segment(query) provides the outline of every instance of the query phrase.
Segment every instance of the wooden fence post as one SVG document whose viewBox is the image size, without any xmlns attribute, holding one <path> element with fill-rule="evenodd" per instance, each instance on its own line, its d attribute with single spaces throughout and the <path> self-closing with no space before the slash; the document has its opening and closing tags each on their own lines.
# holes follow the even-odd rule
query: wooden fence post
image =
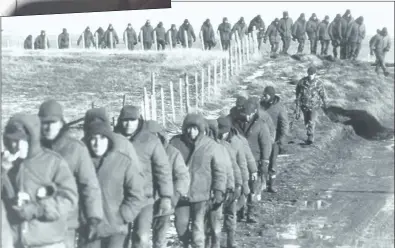
<svg viewBox="0 0 395 248">
<path fill-rule="evenodd" d="M 219 84 L 222 85 L 223 83 L 223 58 L 221 58 L 220 61 L 219 70 L 220 68 L 219 73 Z"/>
<path fill-rule="evenodd" d="M 110 36 L 110 49 L 111 49 L 115 48 L 112 46 L 114 45 L 113 42 L 113 34 L 111 31 Z"/>
<path fill-rule="evenodd" d="M 91 102 L 91 107 L 92 109 L 96 107 L 95 106 L 94 101 Z"/>
<path fill-rule="evenodd" d="M 168 31 L 169 46 L 171 51 L 173 49 L 172 38 L 172 32 L 171 29 L 169 33 Z"/>
<path fill-rule="evenodd" d="M 145 113 L 146 113 L 144 101 L 143 99 L 141 102 L 140 100 L 140 111 L 142 115 L 144 120 L 146 120 L 146 116 Z"/>
<path fill-rule="evenodd" d="M 165 106 L 164 91 L 162 85 L 160 89 L 161 98 L 161 102 L 162 116 L 162 121 L 163 127 L 166 127 L 166 119 Z"/>
<path fill-rule="evenodd" d="M 179 81 L 179 89 L 180 105 L 180 112 L 181 116 L 182 116 L 184 112 L 183 109 L 183 91 L 182 78 L 180 78 Z"/>
<path fill-rule="evenodd" d="M 232 74 L 233 76 L 233 65 L 232 61 L 233 57 L 233 53 L 232 53 L 234 45 L 232 44 L 230 44 L 228 52 L 228 59 L 227 59 L 229 67 L 228 80 L 229 78 L 229 72 L 231 76 Z"/>
<path fill-rule="evenodd" d="M 186 48 L 189 48 L 189 44 L 187 32 L 185 29 L 184 34 L 185 38 Z"/>
<path fill-rule="evenodd" d="M 201 30 L 199 34 L 200 40 L 201 40 L 202 50 L 205 50 L 205 48 L 203 36 L 203 32 Z"/>
<path fill-rule="evenodd" d="M 156 103 L 156 99 L 154 95 L 152 93 L 151 95 L 151 106 L 152 112 L 151 116 L 152 120 L 158 121 L 157 120 L 157 114 Z"/>
<path fill-rule="evenodd" d="M 205 84 L 204 77 L 205 73 L 203 72 L 205 72 L 204 68 L 202 68 L 201 73 L 201 104 L 202 108 L 204 106 L 205 94 Z"/>
<path fill-rule="evenodd" d="M 238 49 L 239 59 L 239 73 L 241 72 L 243 64 L 242 47 L 241 39 L 239 39 Z"/>
<path fill-rule="evenodd" d="M 190 101 L 189 88 L 189 84 L 188 75 L 189 74 L 185 73 L 185 91 L 186 95 L 185 93 L 186 101 L 186 113 L 188 114 L 190 111 Z"/>
<path fill-rule="evenodd" d="M 173 122 L 175 122 L 176 121 L 175 110 L 174 96 L 174 92 L 173 83 L 174 82 L 170 81 L 170 91 L 171 101 L 172 117 Z"/>
<path fill-rule="evenodd" d="M 217 72 L 217 60 L 214 60 L 214 66 L 213 75 L 214 73 L 213 82 L 213 90 L 214 96 L 217 96 L 217 92 L 218 94 L 217 89 L 218 91 L 217 86 L 217 81 L 218 77 Z"/>
<path fill-rule="evenodd" d="M 195 82 L 194 80 L 195 84 L 195 101 L 196 111 L 198 108 L 199 97 L 199 93 L 198 84 L 199 86 L 198 78 L 198 74 L 196 71 L 195 76 Z"/>
<path fill-rule="evenodd" d="M 144 96 L 145 112 L 146 120 L 150 120 L 151 119 L 150 110 L 150 99 L 149 99 L 146 87 L 144 87 Z"/>
<path fill-rule="evenodd" d="M 123 95 L 123 99 L 122 106 L 124 107 L 126 103 L 126 94 Z"/>
<path fill-rule="evenodd" d="M 223 51 L 223 47 L 221 38 L 220 31 L 218 31 L 218 34 L 217 32 L 219 39 L 218 38 L 219 42 L 220 50 Z"/>
<path fill-rule="evenodd" d="M 128 42 L 129 44 L 128 40 L 128 36 L 126 31 L 125 30 L 124 35 L 125 47 L 127 51 L 129 49 Z"/>
<path fill-rule="evenodd" d="M 155 29 L 153 32 L 154 40 L 154 47 L 155 45 L 154 50 L 157 51 L 158 51 L 157 37 Z"/>
<path fill-rule="evenodd" d="M 211 66 L 209 63 L 207 71 L 208 72 L 207 75 L 207 83 L 208 81 L 207 94 L 208 98 L 207 98 L 209 101 L 211 94 L 210 90 L 211 86 Z"/>
<path fill-rule="evenodd" d="M 230 78 L 229 77 L 229 72 L 230 74 L 229 69 L 229 62 L 230 58 L 228 55 L 225 59 L 225 73 L 226 83 L 228 83 Z"/>
<path fill-rule="evenodd" d="M 98 33 L 96 33 L 95 36 L 95 41 L 96 49 L 99 49 L 99 40 Z"/>
<path fill-rule="evenodd" d="M 144 50 L 143 34 L 143 33 L 142 29 L 141 31 L 140 29 L 140 35 L 139 33 L 140 39 L 141 49 Z"/>
</svg>

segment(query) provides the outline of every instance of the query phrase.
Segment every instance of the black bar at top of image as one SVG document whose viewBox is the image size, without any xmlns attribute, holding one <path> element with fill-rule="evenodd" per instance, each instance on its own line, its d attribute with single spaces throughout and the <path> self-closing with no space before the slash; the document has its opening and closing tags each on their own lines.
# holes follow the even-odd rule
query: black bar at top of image
<svg viewBox="0 0 395 248">
<path fill-rule="evenodd" d="M 171 8 L 171 0 L 0 0 L 0 16 L 18 16 L 37 15 L 58 14 L 75 13 L 92 12 L 115 11 L 129 10 L 148 9 L 152 9 Z"/>
</svg>

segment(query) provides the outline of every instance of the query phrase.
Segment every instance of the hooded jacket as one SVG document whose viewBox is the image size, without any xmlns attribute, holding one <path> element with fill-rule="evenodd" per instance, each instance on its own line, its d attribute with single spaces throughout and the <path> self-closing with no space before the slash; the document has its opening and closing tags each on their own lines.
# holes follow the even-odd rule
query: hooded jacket
<svg viewBox="0 0 395 248">
<path fill-rule="evenodd" d="M 271 43 L 279 43 L 281 40 L 281 36 L 279 30 L 278 32 L 278 27 L 275 22 L 274 20 L 268 27 L 266 32 L 265 35 L 264 39 L 267 40 L 268 37 L 270 42 Z"/>
<path fill-rule="evenodd" d="M 155 29 L 156 37 L 157 41 L 165 41 L 166 39 L 166 31 L 164 27 L 163 28 L 163 23 L 159 23 Z"/>
<path fill-rule="evenodd" d="M 111 33 L 112 35 L 112 46 L 115 47 L 115 44 L 119 44 L 119 38 L 117 34 L 117 33 L 114 28 L 110 29 L 110 27 L 108 27 L 104 34 L 104 41 L 106 45 L 106 47 L 110 48 L 111 46 Z"/>
<path fill-rule="evenodd" d="M 360 18 L 358 18 L 353 22 L 351 23 L 348 29 L 347 34 L 347 39 L 349 42 L 356 43 L 361 43 L 363 39 L 364 39 L 366 34 L 365 26 L 362 22 L 364 21 Z"/>
<path fill-rule="evenodd" d="M 34 44 L 34 48 L 37 49 L 45 49 L 45 44 L 47 49 L 51 47 L 50 46 L 49 40 L 46 35 L 40 35 L 36 37 Z"/>
<path fill-rule="evenodd" d="M 7 178 L 14 186 L 1 193 L 7 213 L 7 216 L 13 231 L 13 235 L 17 240 L 21 240 L 25 246 L 40 246 L 62 242 L 64 239 L 67 229 L 67 218 L 77 207 L 78 198 L 77 187 L 73 176 L 65 160 L 57 153 L 41 147 L 40 142 L 40 121 L 37 115 L 29 115 L 20 113 L 13 115 L 6 126 L 18 123 L 22 125 L 28 134 L 29 149 L 27 158 L 23 160 L 19 159 L 14 162 L 12 167 L 7 173 Z M 23 222 L 17 217 L 15 211 L 12 207 L 15 201 L 14 197 L 19 192 L 24 192 L 30 195 L 30 201 L 36 203 L 44 208 L 44 212 L 43 216 L 25 222 L 27 227 L 25 233 L 21 233 L 17 230 Z M 49 186 L 55 189 L 54 194 L 42 199 L 37 198 L 37 192 L 39 188 Z"/>
<path fill-rule="evenodd" d="M 139 127 L 129 140 L 133 145 L 136 151 L 143 170 L 145 181 L 145 191 L 146 197 L 152 200 L 156 191 L 159 193 L 159 197 L 172 197 L 174 192 L 172 181 L 172 170 L 165 150 L 158 137 L 151 133 L 147 127 L 146 123 L 143 119 L 139 119 Z M 121 120 L 125 117 L 125 106 L 121 111 L 121 112 L 114 130 L 117 133 L 122 133 L 122 124 Z"/>
<path fill-rule="evenodd" d="M 214 30 L 212 24 L 206 20 L 203 24 L 201 28 L 202 36 L 204 42 L 214 42 L 216 41 L 215 36 Z"/>
<path fill-rule="evenodd" d="M 191 42 L 192 40 L 194 41 L 196 40 L 196 36 L 193 28 L 191 24 L 186 25 L 188 24 L 183 23 L 180 27 L 178 33 L 178 40 L 183 44 L 187 43 L 186 42 L 186 41 Z M 187 33 L 187 37 L 185 37 L 185 32 Z"/>
<path fill-rule="evenodd" d="M 154 33 L 153 35 L 154 30 L 151 24 L 146 23 L 145 25 L 141 27 L 142 38 L 143 38 L 142 42 L 145 42 L 150 43 L 154 42 Z M 139 36 L 139 40 L 141 39 Z"/>
<path fill-rule="evenodd" d="M 260 163 L 265 160 L 269 160 L 271 152 L 272 144 L 272 138 L 267 124 L 260 120 L 259 115 L 255 114 L 250 122 L 235 121 L 234 125 L 238 130 L 242 134 L 246 137 L 250 146 L 251 150 L 256 161 Z"/>
<path fill-rule="evenodd" d="M 132 223 L 147 200 L 144 193 L 144 180 L 140 173 L 136 173 L 140 168 L 136 168 L 128 154 L 120 152 L 120 145 L 114 137 L 109 125 L 101 121 L 93 121 L 89 123 L 84 131 L 84 140 L 88 143 L 91 135 L 96 133 L 104 135 L 109 139 L 109 146 L 108 151 L 95 163 L 96 171 L 102 191 L 104 217 L 98 228 L 98 237 L 107 237 L 112 235 L 121 233 L 126 234 L 127 232 L 128 223 Z M 98 125 L 107 126 L 107 132 L 95 131 Z"/>
<path fill-rule="evenodd" d="M 259 118 L 269 129 L 270 134 L 272 142 L 276 141 L 275 140 L 276 134 L 276 127 L 271 117 L 265 110 L 260 107 L 260 102 L 259 98 L 255 97 L 251 97 L 247 100 L 254 103 L 257 107 L 257 114 Z"/>
<path fill-rule="evenodd" d="M 329 22 L 323 20 L 319 25 L 317 30 L 318 40 L 331 40 L 329 33 Z"/>
<path fill-rule="evenodd" d="M 229 23 L 222 22 L 218 27 L 218 30 L 220 35 L 220 39 L 223 41 L 227 41 L 231 40 L 231 33 L 232 31 L 231 24 Z"/>
<path fill-rule="evenodd" d="M 138 40 L 137 35 L 134 29 L 132 27 L 130 28 L 126 28 L 126 30 L 124 32 L 124 42 L 126 42 L 125 37 L 127 37 L 127 42 L 135 45 L 136 43 L 137 45 Z"/>
<path fill-rule="evenodd" d="M 251 149 L 251 148 L 247 139 L 235 129 L 237 134 L 236 138 L 237 137 L 241 142 L 241 145 L 242 143 L 244 149 L 243 149 L 245 156 L 247 164 L 247 167 L 249 174 L 255 173 L 258 171 L 256 161 Z"/>
<path fill-rule="evenodd" d="M 33 49 L 33 39 L 32 35 L 30 35 L 25 39 L 24 44 L 24 49 Z"/>
<path fill-rule="evenodd" d="M 317 33 L 319 22 L 319 20 L 317 19 L 313 20 L 315 19 L 313 18 L 317 16 L 313 14 L 309 19 L 309 20 L 306 25 L 306 30 L 309 40 L 313 40 L 317 39 Z"/>
<path fill-rule="evenodd" d="M 345 40 L 347 37 L 347 35 L 350 24 L 353 20 L 352 16 L 350 15 L 348 18 L 347 13 L 345 13 L 342 17 L 340 21 L 340 27 L 341 35 Z"/>
<path fill-rule="evenodd" d="M 270 116 L 273 124 L 275 128 L 275 141 L 279 141 L 283 144 L 287 135 L 288 135 L 288 130 L 289 126 L 287 110 L 286 109 L 283 105 L 280 100 L 281 100 L 279 96 L 276 95 L 273 100 L 273 101 L 269 103 L 261 102 L 260 105 L 263 110 Z"/>
<path fill-rule="evenodd" d="M 329 30 L 328 31 L 330 36 L 332 40 L 342 40 L 343 38 L 341 30 L 341 17 L 336 17 L 331 23 L 329 26 Z"/>
<path fill-rule="evenodd" d="M 105 47 L 105 43 L 104 34 L 105 32 L 103 28 L 101 27 L 100 27 L 95 31 L 94 36 L 94 38 L 97 34 L 98 44 L 99 42 L 98 46 L 102 48 Z"/>
<path fill-rule="evenodd" d="M 306 39 L 306 20 L 303 20 L 302 17 L 299 17 L 297 21 L 293 24 L 292 29 L 292 36 L 296 38 L 297 39 L 302 40 Z"/>
<path fill-rule="evenodd" d="M 84 37 L 84 39 L 85 47 L 88 48 L 92 46 L 92 44 L 95 45 L 95 42 L 94 37 L 91 31 L 87 28 L 86 27 L 83 34 L 85 35 L 80 35 L 79 39 L 77 40 L 77 44 L 78 46 Z"/>
<path fill-rule="evenodd" d="M 74 211 L 69 218 L 68 228 L 79 228 L 79 217 L 81 217 L 84 222 L 88 218 L 95 218 L 101 220 L 103 216 L 102 204 L 101 191 L 94 166 L 87 148 L 84 143 L 72 137 L 69 133 L 67 129 L 63 129 L 57 138 L 52 142 L 48 142 L 42 141 L 42 146 L 54 151 L 62 156 L 67 162 L 71 171 L 75 178 L 79 195 L 79 208 Z"/>
<path fill-rule="evenodd" d="M 166 151 L 170 164 L 172 167 L 172 174 L 174 191 L 174 195 L 178 194 L 182 196 L 187 195 L 190 183 L 190 177 L 188 169 L 182 156 L 179 150 L 176 149 L 173 145 L 169 144 L 168 139 L 167 133 L 163 129 L 158 123 L 150 119 L 147 123 L 148 129 L 159 137 Z"/>
<path fill-rule="evenodd" d="M 391 45 L 391 40 L 389 36 L 388 35 L 384 36 L 383 35 L 379 35 L 374 41 L 372 44 L 371 49 L 375 51 L 381 53 L 379 54 L 390 51 Z"/>
<path fill-rule="evenodd" d="M 248 33 L 254 32 L 253 31 L 253 27 L 255 27 L 257 32 L 258 32 L 258 36 L 257 34 L 258 39 L 262 39 L 264 37 L 265 31 L 265 24 L 261 16 L 255 16 L 251 21 L 248 27 Z"/>
<path fill-rule="evenodd" d="M 237 40 L 245 41 L 244 40 L 244 39 L 248 32 L 248 28 L 244 21 L 244 19 L 241 19 L 234 25 L 231 32 L 233 33 L 231 34 L 237 35 Z"/>
<path fill-rule="evenodd" d="M 178 31 L 175 27 L 175 29 L 172 28 L 168 30 L 166 36 L 166 42 L 169 43 L 170 43 L 169 38 L 170 35 L 171 39 L 173 45 L 177 43 L 178 42 L 177 37 Z"/>
<path fill-rule="evenodd" d="M 292 34 L 292 28 L 293 22 L 292 18 L 288 17 L 287 19 L 283 18 L 281 18 L 279 22 L 278 31 L 279 31 L 281 36 L 284 37 L 291 38 Z"/>
<path fill-rule="evenodd" d="M 61 33 L 58 37 L 58 45 L 59 49 L 69 48 L 69 33 L 66 32 L 68 31 L 65 31 Z"/>
<path fill-rule="evenodd" d="M 211 192 L 217 190 L 225 194 L 226 184 L 226 167 L 221 156 L 222 152 L 216 142 L 212 139 L 204 135 L 205 127 L 205 119 L 199 114 L 188 114 L 183 121 L 182 130 L 182 134 L 174 136 L 170 141 L 171 144 L 180 151 L 184 159 L 189 170 L 191 182 L 188 191 L 189 202 L 197 202 L 206 201 L 210 199 Z M 187 129 L 191 126 L 198 126 L 199 134 L 195 141 L 191 141 L 187 135 Z"/>
</svg>

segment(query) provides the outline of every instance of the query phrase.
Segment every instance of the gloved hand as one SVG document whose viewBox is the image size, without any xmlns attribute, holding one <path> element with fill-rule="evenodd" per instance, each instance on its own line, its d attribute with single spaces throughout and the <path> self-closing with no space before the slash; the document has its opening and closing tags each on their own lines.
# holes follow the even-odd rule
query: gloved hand
<svg viewBox="0 0 395 248">
<path fill-rule="evenodd" d="M 91 241 L 96 239 L 98 230 L 98 227 L 101 221 L 99 220 L 101 219 L 93 218 L 89 218 L 88 220 L 87 233 L 87 237 L 86 237 L 88 241 Z"/>
<path fill-rule="evenodd" d="M 265 43 L 266 45 L 267 40 L 265 39 L 264 38 L 263 43 Z"/>
<path fill-rule="evenodd" d="M 233 198 L 234 196 L 233 201 L 235 201 L 239 199 L 241 195 L 242 187 L 241 185 L 237 184 L 234 191 Z"/>
<path fill-rule="evenodd" d="M 42 217 L 44 213 L 44 208 L 39 204 L 35 202 L 27 202 L 29 203 L 25 203 L 21 206 L 14 206 L 12 207 L 15 211 L 18 217 L 22 220 L 28 221 Z"/>
<path fill-rule="evenodd" d="M 243 187 L 242 186 L 242 191 L 243 195 L 247 196 L 248 195 L 249 195 L 251 191 L 250 190 L 249 185 L 248 187 L 248 183 L 245 183 Z"/>
<path fill-rule="evenodd" d="M 171 198 L 167 197 L 162 197 L 160 200 L 159 211 L 158 215 L 161 216 L 161 215 L 165 215 L 170 214 L 172 209 L 172 205 Z"/>
<path fill-rule="evenodd" d="M 227 189 L 226 192 L 225 197 L 225 201 L 224 199 L 225 204 L 228 204 L 232 202 L 234 198 L 234 193 L 233 189 Z"/>
<path fill-rule="evenodd" d="M 223 192 L 219 191 L 220 190 L 216 190 L 214 191 L 213 204 L 214 208 L 219 207 L 222 203 L 224 200 L 224 196 Z"/>
<path fill-rule="evenodd" d="M 291 39 L 294 41 L 298 40 L 294 37 Z"/>
<path fill-rule="evenodd" d="M 253 172 L 255 173 L 251 173 L 250 178 L 251 181 L 256 181 L 258 179 L 258 175 L 257 172 Z"/>
</svg>

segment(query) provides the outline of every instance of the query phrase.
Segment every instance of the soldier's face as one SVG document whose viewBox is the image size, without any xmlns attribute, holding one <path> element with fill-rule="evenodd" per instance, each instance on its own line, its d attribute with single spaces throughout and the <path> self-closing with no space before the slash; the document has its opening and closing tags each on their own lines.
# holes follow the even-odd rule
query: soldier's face
<svg viewBox="0 0 395 248">
<path fill-rule="evenodd" d="M 131 135 L 137 130 L 139 122 L 138 120 L 124 120 L 122 123 L 123 129 L 124 127 L 125 134 L 130 135 Z"/>
<path fill-rule="evenodd" d="M 41 129 L 41 133 L 43 138 L 47 140 L 54 140 L 58 135 L 63 126 L 63 125 L 62 121 L 58 120 L 60 121 L 48 121 L 42 122 Z"/>
<path fill-rule="evenodd" d="M 90 147 L 93 154 L 99 157 L 103 156 L 106 152 L 108 150 L 109 142 L 108 138 L 100 134 L 99 134 L 92 136 L 90 140 Z"/>
<path fill-rule="evenodd" d="M 189 127 L 187 130 L 187 133 L 189 137 L 193 140 L 195 140 L 199 134 L 199 131 L 197 127 L 195 126 L 191 126 L 193 127 Z"/>
<path fill-rule="evenodd" d="M 246 115 L 246 119 L 249 123 L 250 119 L 251 121 L 256 111 L 254 111 L 254 112 L 248 115 Z"/>
<path fill-rule="evenodd" d="M 11 154 L 15 154 L 16 155 L 20 158 L 24 159 L 27 157 L 29 149 L 29 143 L 25 140 L 9 139 L 5 139 L 5 144 L 4 144 L 6 148 Z"/>
<path fill-rule="evenodd" d="M 315 75 L 317 74 L 309 74 L 308 77 L 310 81 L 315 79 Z"/>
<path fill-rule="evenodd" d="M 271 96 L 268 94 L 263 94 L 263 95 L 261 100 L 265 102 L 269 102 L 271 100 Z"/>
<path fill-rule="evenodd" d="M 227 139 L 229 135 L 229 132 L 227 132 L 220 135 L 221 140 L 222 139 Z"/>
</svg>

